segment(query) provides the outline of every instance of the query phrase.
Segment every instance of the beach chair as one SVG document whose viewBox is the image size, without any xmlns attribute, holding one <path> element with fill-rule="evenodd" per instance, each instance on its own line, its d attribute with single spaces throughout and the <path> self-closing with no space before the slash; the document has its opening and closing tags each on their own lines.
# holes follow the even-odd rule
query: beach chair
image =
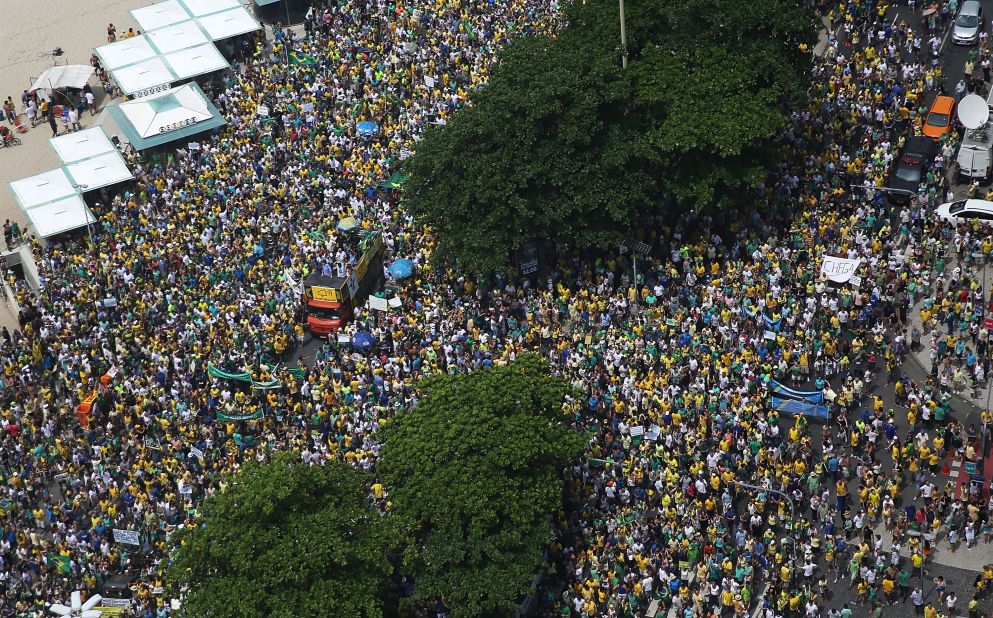
<svg viewBox="0 0 993 618">
<path fill-rule="evenodd" d="M 20 117 L 15 117 L 14 121 L 14 125 L 18 133 L 25 133 L 29 130 L 22 124 Z"/>
</svg>

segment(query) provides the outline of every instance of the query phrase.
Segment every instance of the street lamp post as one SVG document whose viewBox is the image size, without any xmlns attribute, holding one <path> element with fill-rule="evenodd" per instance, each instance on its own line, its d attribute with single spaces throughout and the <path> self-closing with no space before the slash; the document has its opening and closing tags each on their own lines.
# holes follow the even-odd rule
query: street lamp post
<svg viewBox="0 0 993 618">
<path fill-rule="evenodd" d="M 622 59 L 622 68 L 626 70 L 628 62 L 628 57 L 626 43 L 626 24 L 624 4 L 624 0 L 619 0 L 619 12 L 620 32 Z M 583 0 L 583 4 L 586 5 L 586 0 Z"/>
<path fill-rule="evenodd" d="M 624 8 L 624 0 L 619 0 L 619 10 L 620 32 L 621 41 L 622 61 L 622 68 L 627 69 L 628 59 L 626 44 L 626 24 Z"/>
<path fill-rule="evenodd" d="M 92 232 L 90 226 L 89 215 L 84 202 L 83 209 L 83 213 L 86 224 L 88 239 L 91 245 L 93 244 L 92 236 Z M 72 184 L 73 189 L 79 189 L 84 190 L 90 187 L 86 184 Z"/>
<path fill-rule="evenodd" d="M 789 537 L 791 541 L 792 555 L 791 553 L 792 560 L 795 564 L 797 558 L 796 537 L 796 514 L 795 505 L 791 497 L 786 493 L 782 491 L 750 484 L 738 481 L 731 480 L 730 483 L 736 486 L 748 489 L 754 491 L 771 493 L 779 496 L 786 500 L 790 508 L 791 528 Z"/>
</svg>

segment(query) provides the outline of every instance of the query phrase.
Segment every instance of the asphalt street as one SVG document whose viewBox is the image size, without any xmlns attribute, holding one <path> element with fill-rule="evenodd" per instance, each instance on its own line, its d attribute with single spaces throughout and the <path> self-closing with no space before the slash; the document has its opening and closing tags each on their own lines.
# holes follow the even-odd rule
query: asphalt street
<svg viewBox="0 0 993 618">
<path fill-rule="evenodd" d="M 950 565 L 956 563 L 956 556 L 942 554 L 940 547 L 929 564 L 923 580 L 916 573 L 911 585 L 923 584 L 926 600 L 940 606 L 932 579 L 939 575 L 945 578 L 948 590 L 955 592 L 959 600 L 956 616 L 966 616 L 965 608 L 972 596 L 972 584 L 977 573 Z M 953 44 L 947 27 L 941 35 L 943 41 L 939 60 L 944 72 L 945 92 L 953 95 L 956 83 L 963 77 L 965 63 L 974 46 L 961 46 Z M 833 573 L 828 579 L 829 585 L 825 607 L 841 608 L 846 602 L 855 609 L 855 616 L 868 615 L 868 606 L 858 606 L 854 589 L 849 589 L 850 580 L 842 578 L 835 582 Z M 332 347 L 340 347 L 343 353 L 348 353 L 348 343 L 338 346 L 334 334 L 331 343 L 308 334 L 303 346 L 292 353 L 293 364 L 300 360 L 311 366 L 319 354 L 328 353 Z M 871 390 L 883 398 L 886 408 L 896 408 L 900 435 L 907 436 L 906 409 L 896 404 L 892 383 L 888 383 L 882 371 L 875 381 Z M 892 6 L 886 13 L 886 21 L 895 26 L 905 23 L 916 32 L 923 32 L 921 10 L 912 11 L 906 6 Z M 953 417 L 967 425 L 979 422 L 980 410 L 971 402 L 956 395 L 953 406 Z M 911 379 L 920 383 L 927 379 L 927 370 L 909 354 L 900 369 Z M 913 610 L 909 600 L 884 608 L 883 614 L 887 616 L 912 615 Z M 897 505 L 912 502 L 916 492 L 913 482 L 906 482 Z M 990 33 L 990 18 L 993 14 L 993 0 L 981 0 L 986 14 L 985 29 Z M 988 554 L 988 562 L 993 563 L 993 546 L 981 545 L 972 551 Z M 939 473 L 933 481 L 940 489 L 947 479 Z M 980 608 L 988 612 L 993 604 L 988 598 L 981 603 Z M 925 39 L 921 60 L 930 61 Z M 926 99 L 927 105 L 941 92 L 931 92 Z M 813 431 L 815 436 L 821 432 L 818 426 Z M 962 185 L 957 192 L 966 190 Z M 904 558 L 904 563 L 909 563 L 909 558 Z M 858 480 L 852 480 L 853 488 Z M 966 549 L 962 548 L 958 551 L 965 553 Z"/>
</svg>

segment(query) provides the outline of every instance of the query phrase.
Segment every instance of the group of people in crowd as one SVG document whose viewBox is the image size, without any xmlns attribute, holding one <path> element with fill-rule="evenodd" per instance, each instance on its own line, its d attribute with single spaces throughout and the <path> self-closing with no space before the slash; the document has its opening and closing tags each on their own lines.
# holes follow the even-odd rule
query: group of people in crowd
<svg viewBox="0 0 993 618">
<path fill-rule="evenodd" d="M 430 263 L 434 239 L 405 213 L 397 191 L 382 186 L 429 124 L 444 124 L 485 80 L 498 50 L 516 37 L 552 33 L 562 22 L 555 0 L 396 3 L 315 0 L 301 36 L 276 26 L 271 45 L 259 40 L 215 96 L 229 126 L 169 156 L 135 160 L 137 186 L 102 203 L 92 239 L 33 245 L 42 285 L 37 293 L 11 278 L 22 311 L 21 329 L 0 339 L 0 482 L 0 616 L 40 616 L 76 588 L 92 595 L 124 581 L 132 615 L 147 618 L 176 615 L 161 585 L 174 531 L 197 523 L 201 505 L 245 460 L 265 461 L 274 450 L 294 450 L 311 466 L 336 458 L 375 471 L 381 424 L 416 400 L 417 380 L 436 373 L 481 370 L 536 350 L 583 395 L 563 403 L 563 420 L 591 436 L 588 455 L 564 472 L 565 501 L 548 554 L 553 568 L 529 608 L 542 616 L 704 616 L 823 617 L 880 616 L 889 604 L 906 604 L 922 616 L 988 615 L 993 567 L 986 567 L 959 597 L 940 576 L 922 578 L 934 554 L 985 546 L 993 535 L 993 498 L 981 484 L 960 484 L 944 472 L 948 461 L 981 462 L 990 417 L 968 416 L 959 398 L 988 383 L 990 364 L 984 271 L 993 243 L 989 227 L 941 223 L 928 210 L 946 198 L 955 138 L 947 138 L 913 201 L 895 205 L 879 190 L 906 137 L 921 131 L 921 107 L 947 80 L 910 27 L 884 22 L 885 6 L 873 0 L 848 0 L 832 9 L 838 30 L 816 62 L 810 99 L 777 142 L 783 161 L 743 204 L 757 214 L 744 220 L 690 216 L 643 232 L 655 258 L 634 271 L 625 257 L 565 258 L 534 279 L 479 279 Z M 388 283 L 402 305 L 387 312 L 364 309 L 329 342 L 305 347 L 299 284 L 312 272 L 340 272 L 358 259 L 351 236 L 380 232 L 390 256 L 415 261 L 413 277 Z M 770 388 L 777 384 L 826 395 L 826 419 L 787 415 L 771 404 Z M 857 279 L 839 287 L 819 273 L 823 254 L 864 260 Z M 251 373 L 258 384 L 280 381 L 282 388 L 252 389 L 211 375 L 210 366 Z M 360 331 L 373 334 L 378 345 L 364 353 L 340 343 Z M 930 345 L 928 371 L 909 372 L 908 355 Z M 358 228 L 344 233 L 337 222 L 352 217 Z"/>
</svg>

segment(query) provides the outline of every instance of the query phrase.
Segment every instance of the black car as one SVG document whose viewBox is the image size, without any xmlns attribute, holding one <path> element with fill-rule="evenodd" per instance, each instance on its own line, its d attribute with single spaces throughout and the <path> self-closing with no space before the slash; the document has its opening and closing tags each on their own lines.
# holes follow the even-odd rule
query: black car
<svg viewBox="0 0 993 618">
<path fill-rule="evenodd" d="M 915 136 L 908 140 L 887 182 L 887 187 L 898 191 L 889 192 L 888 197 L 891 201 L 903 203 L 908 202 L 912 196 L 918 192 L 922 179 L 933 160 L 937 150 L 937 143 L 931 138 L 924 136 Z"/>
</svg>

